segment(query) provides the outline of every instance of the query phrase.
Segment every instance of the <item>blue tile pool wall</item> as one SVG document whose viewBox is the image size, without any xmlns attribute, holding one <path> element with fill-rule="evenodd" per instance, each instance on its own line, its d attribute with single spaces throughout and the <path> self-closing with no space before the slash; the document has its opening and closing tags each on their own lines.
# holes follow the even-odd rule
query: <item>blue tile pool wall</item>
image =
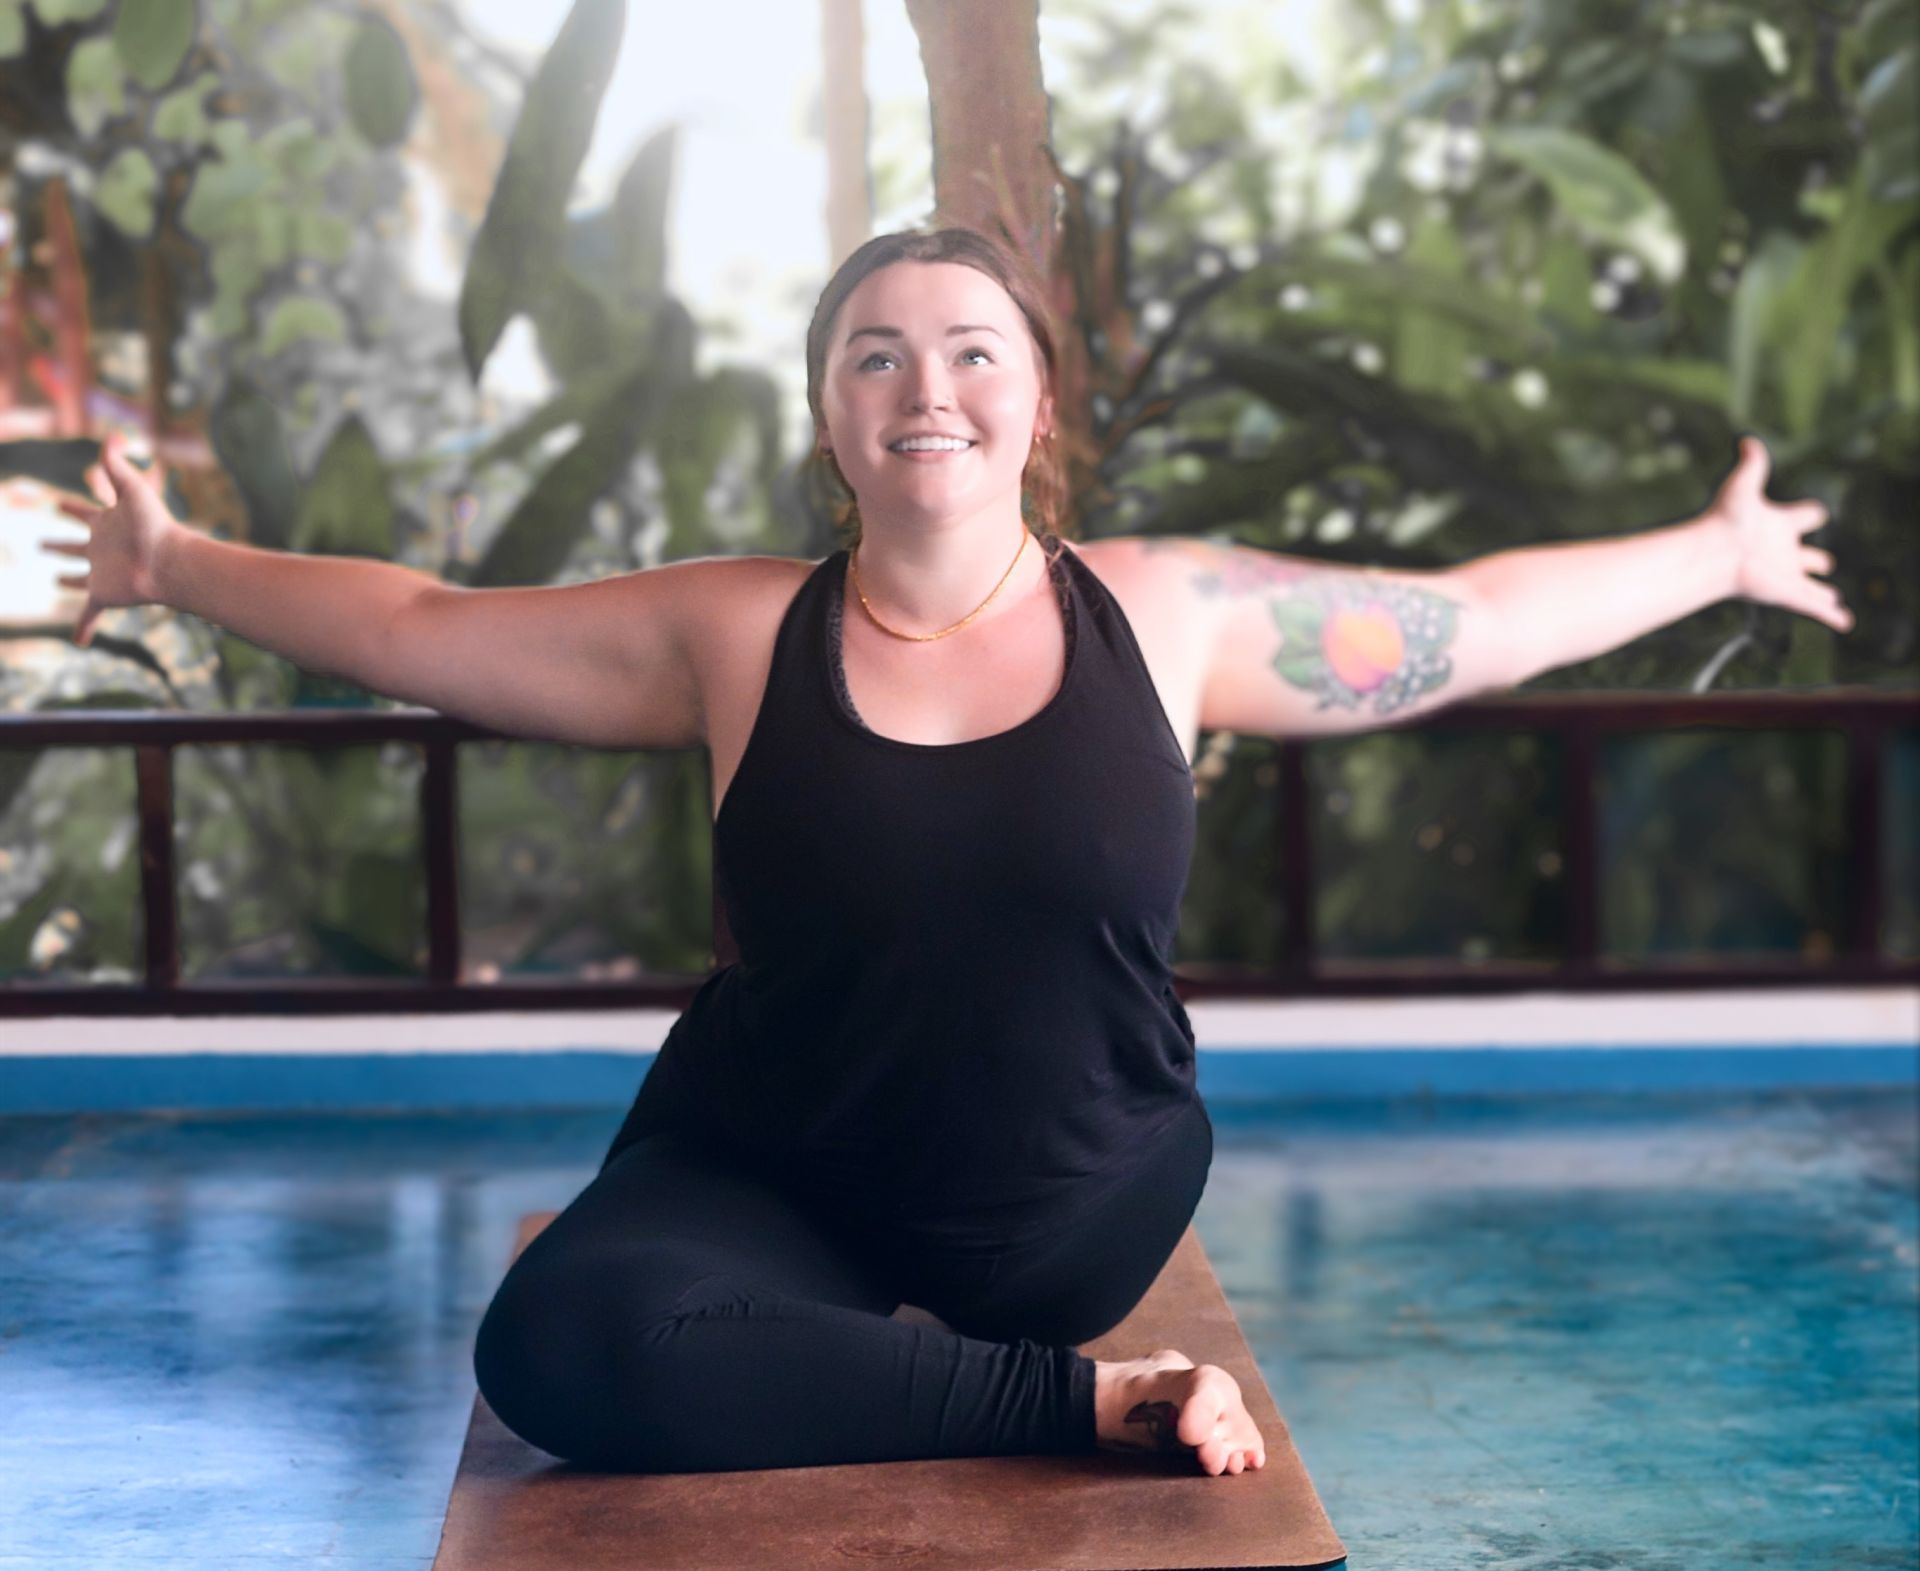
<svg viewBox="0 0 1920 1571">
<path fill-rule="evenodd" d="M 190 1053 L 10 1056 L 0 1060 L 0 1114 L 151 1109 L 496 1108 L 626 1106 L 654 1060 L 654 1053 L 545 1049 L 530 1051 Z M 1920 1044 L 1877 1041 L 1760 1048 L 1640 1045 L 1629 1048 L 1350 1049 L 1200 1049 L 1196 1062 L 1200 1090 L 1211 1101 L 1436 1095 L 1747 1091 L 1920 1084 Z"/>
<path fill-rule="evenodd" d="M 1920 1545 L 1915 1426 L 1920 1397 L 1917 1101 L 1911 1088 L 1851 1092 L 1235 1102 L 1216 1104 L 1217 1157 L 1196 1226 L 1354 1566 L 1434 1571 L 1914 1566 Z M 0 1118 L 0 1331 L 0 1568 L 39 1571 L 98 1566 L 426 1571 L 472 1402 L 471 1340 L 525 1212 L 561 1207 L 590 1179 L 620 1111 L 116 1115 Z"/>
</svg>

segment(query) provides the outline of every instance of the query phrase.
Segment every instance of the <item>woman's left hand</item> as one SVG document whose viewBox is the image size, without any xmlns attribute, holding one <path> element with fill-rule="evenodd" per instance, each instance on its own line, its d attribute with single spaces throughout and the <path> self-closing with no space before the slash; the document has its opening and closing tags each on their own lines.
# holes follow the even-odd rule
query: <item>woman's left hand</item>
<svg viewBox="0 0 1920 1571">
<path fill-rule="evenodd" d="M 1811 575 L 1831 573 L 1834 563 L 1830 552 L 1803 544 L 1801 537 L 1830 521 L 1826 506 L 1815 499 L 1776 504 L 1764 495 L 1769 471 L 1769 458 L 1765 443 L 1749 435 L 1740 441 L 1738 461 L 1704 516 L 1724 524 L 1735 554 L 1735 595 L 1799 612 L 1845 632 L 1855 623 L 1834 586 Z"/>
</svg>

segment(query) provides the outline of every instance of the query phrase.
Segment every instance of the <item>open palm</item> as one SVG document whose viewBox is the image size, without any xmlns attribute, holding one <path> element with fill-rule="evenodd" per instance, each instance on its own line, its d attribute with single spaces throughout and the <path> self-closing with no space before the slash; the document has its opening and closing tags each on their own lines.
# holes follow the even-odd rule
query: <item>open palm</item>
<svg viewBox="0 0 1920 1571">
<path fill-rule="evenodd" d="M 1830 574 L 1835 561 L 1828 551 L 1802 543 L 1802 537 L 1830 521 L 1827 506 L 1816 500 L 1775 503 L 1764 495 L 1770 466 L 1766 445 L 1750 435 L 1741 440 L 1738 461 L 1706 513 L 1727 524 L 1737 548 L 1736 594 L 1761 603 L 1783 606 L 1845 631 L 1853 627 L 1854 615 L 1843 605 L 1838 589 L 1813 574 Z"/>
<path fill-rule="evenodd" d="M 157 564 L 169 537 L 181 527 L 167 510 L 155 480 L 134 467 L 125 454 L 123 439 L 115 434 L 103 445 L 101 461 L 85 471 L 89 487 L 102 505 L 95 507 L 65 496 L 56 503 L 61 512 L 89 527 L 89 538 L 85 542 L 42 540 L 39 545 L 48 552 L 85 560 L 89 572 L 57 577 L 59 586 L 86 591 L 88 598 L 75 629 L 75 642 L 83 648 L 89 644 L 95 622 L 104 610 L 150 603 L 157 599 Z"/>
</svg>

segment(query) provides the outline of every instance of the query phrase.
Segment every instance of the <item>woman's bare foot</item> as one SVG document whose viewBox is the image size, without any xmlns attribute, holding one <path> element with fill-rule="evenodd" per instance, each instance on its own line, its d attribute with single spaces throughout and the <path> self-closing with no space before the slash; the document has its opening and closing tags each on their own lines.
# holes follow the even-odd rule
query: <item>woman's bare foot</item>
<svg viewBox="0 0 1920 1571">
<path fill-rule="evenodd" d="M 1215 1365 L 1196 1366 L 1177 1350 L 1164 1349 L 1138 1360 L 1096 1363 L 1096 1442 L 1100 1449 L 1193 1453 L 1207 1474 L 1236 1473 L 1265 1465 L 1265 1446 L 1244 1405 L 1238 1384 L 1229 1373 Z"/>
</svg>

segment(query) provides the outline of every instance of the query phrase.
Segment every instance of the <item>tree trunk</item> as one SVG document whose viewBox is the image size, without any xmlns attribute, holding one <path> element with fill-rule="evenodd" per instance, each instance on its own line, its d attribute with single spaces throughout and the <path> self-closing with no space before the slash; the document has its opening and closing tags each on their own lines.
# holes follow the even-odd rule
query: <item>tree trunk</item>
<svg viewBox="0 0 1920 1571">
<path fill-rule="evenodd" d="M 868 159 L 869 107 L 864 87 L 864 35 L 860 0 L 821 0 L 823 59 L 823 115 L 827 162 L 826 214 L 829 242 L 828 275 L 871 236 L 872 196 Z"/>
<path fill-rule="evenodd" d="M 1030 258 L 1043 278 L 1051 276 L 1055 229 L 1055 175 L 1048 154 L 1050 123 L 1039 58 L 1037 0 L 905 0 L 919 44 L 930 95 L 936 223 L 958 223 L 1007 240 Z"/>
</svg>

